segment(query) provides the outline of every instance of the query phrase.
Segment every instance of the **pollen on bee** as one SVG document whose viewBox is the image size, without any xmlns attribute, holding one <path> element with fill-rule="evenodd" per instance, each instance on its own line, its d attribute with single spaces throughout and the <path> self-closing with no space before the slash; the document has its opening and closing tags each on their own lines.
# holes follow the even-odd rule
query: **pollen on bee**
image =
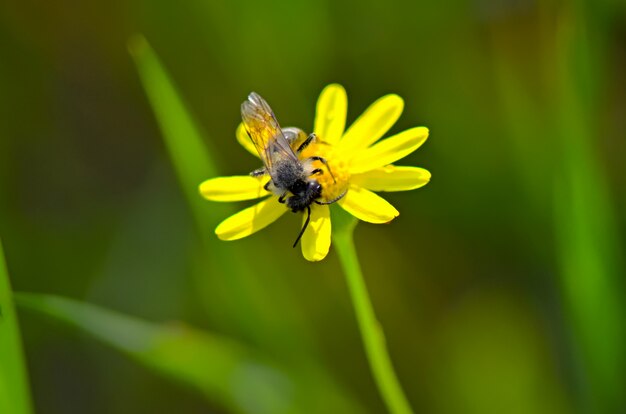
<svg viewBox="0 0 626 414">
<path fill-rule="evenodd" d="M 313 177 L 322 185 L 322 194 L 320 201 L 327 202 L 334 200 L 346 192 L 348 187 L 350 178 L 348 161 L 335 147 L 322 141 L 318 141 L 310 144 L 300 155 L 300 159 L 305 160 L 317 156 L 325 159 L 328 165 L 326 166 L 320 161 L 312 161 L 311 170 L 320 168 L 323 172 Z"/>
</svg>

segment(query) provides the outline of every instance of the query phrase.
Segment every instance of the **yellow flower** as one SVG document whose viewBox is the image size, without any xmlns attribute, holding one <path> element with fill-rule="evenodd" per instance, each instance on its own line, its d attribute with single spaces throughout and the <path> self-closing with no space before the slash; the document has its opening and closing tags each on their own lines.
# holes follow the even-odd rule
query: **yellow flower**
<svg viewBox="0 0 626 414">
<path fill-rule="evenodd" d="M 344 132 L 347 108 L 347 97 L 344 88 L 337 84 L 331 84 L 322 91 L 317 103 L 314 131 L 318 138 L 299 155 L 302 160 L 315 155 L 325 158 L 332 170 L 334 181 L 330 174 L 322 174 L 315 177 L 322 186 L 322 201 L 330 201 L 347 191 L 337 204 L 357 218 L 370 223 L 386 223 L 398 216 L 399 212 L 389 203 L 373 191 L 404 191 L 419 188 L 430 181 L 431 174 L 422 168 L 406 166 L 395 166 L 391 164 L 416 150 L 428 138 L 428 128 L 416 127 L 377 142 L 399 118 L 404 106 L 403 99 L 394 94 L 386 95 L 375 102 Z M 278 202 L 279 197 L 263 189 L 270 176 L 254 177 L 247 175 L 209 179 L 200 185 L 200 192 L 205 198 L 215 201 L 241 201 L 269 196 L 262 201 L 231 216 L 218 225 L 215 231 L 221 240 L 235 240 L 251 235 L 272 223 L 289 210 L 285 205 Z M 328 253 L 331 242 L 331 223 L 329 205 L 311 204 L 311 222 L 302 237 L 301 242 L 303 256 L 310 261 L 321 261 Z M 249 152 L 258 157 L 257 152 L 241 124 L 237 130 L 237 139 Z"/>
</svg>

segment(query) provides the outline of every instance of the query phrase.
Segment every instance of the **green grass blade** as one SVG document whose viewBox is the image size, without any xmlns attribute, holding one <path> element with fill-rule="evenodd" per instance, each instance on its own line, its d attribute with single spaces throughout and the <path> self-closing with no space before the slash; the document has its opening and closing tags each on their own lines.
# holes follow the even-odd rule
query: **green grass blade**
<svg viewBox="0 0 626 414">
<path fill-rule="evenodd" d="M 251 273 L 248 263 L 237 259 L 233 248 L 218 240 L 212 231 L 219 220 L 227 217 L 230 212 L 229 206 L 225 204 L 209 203 L 200 196 L 198 188 L 201 182 L 217 175 L 217 168 L 201 132 L 187 109 L 183 100 L 155 52 L 143 36 L 137 35 L 129 40 L 129 50 L 135 62 L 143 86 L 161 131 L 166 148 L 203 242 L 201 256 L 198 262 L 199 270 L 194 272 L 196 285 L 204 303 L 218 305 L 222 310 L 221 319 L 213 322 L 242 328 L 256 338 L 262 338 L 264 334 L 256 328 L 260 325 L 251 324 L 250 313 L 259 314 L 250 308 L 252 301 L 250 292 L 259 292 L 260 288 L 252 290 L 245 285 L 254 278 L 242 278 Z M 224 269 L 228 269 L 232 277 L 221 279 L 216 281 L 206 275 L 223 275 Z M 242 298 L 239 302 L 229 299 L 238 295 Z"/>
<path fill-rule="evenodd" d="M 618 222 L 607 179 L 596 145 L 600 138 L 597 117 L 603 110 L 599 99 L 600 87 L 598 81 L 603 70 L 602 62 L 607 58 L 600 53 L 605 47 L 600 28 L 604 28 L 601 11 L 593 10 L 597 3 L 572 2 L 569 8 L 565 8 L 561 20 L 559 68 L 558 130 L 560 137 L 561 157 L 555 183 L 555 220 L 563 287 L 579 355 L 583 363 L 584 382 L 579 386 L 585 394 L 584 409 L 589 413 L 611 413 L 621 411 L 625 406 L 624 388 L 626 380 L 623 367 L 625 339 L 622 299 L 623 282 L 620 276 L 623 272 Z"/>
<path fill-rule="evenodd" d="M 20 337 L 19 329 L 14 308 L 10 284 L 3 253 L 2 245 L 0 240 L 0 413 L 25 414 L 32 413 L 32 405 Z"/>
<path fill-rule="evenodd" d="M 289 406 L 289 382 L 282 373 L 244 347 L 230 340 L 177 324 L 160 326 L 84 303 L 56 296 L 20 293 L 15 295 L 18 306 L 54 317 L 92 335 L 99 340 L 132 357 L 155 371 L 199 390 L 210 400 L 236 412 L 251 412 L 246 408 L 250 403 L 259 408 L 260 412 L 286 412 L 282 407 Z"/>
<path fill-rule="evenodd" d="M 314 367 L 301 366 L 296 369 L 290 369 L 250 348 L 230 339 L 195 329 L 180 323 L 160 325 L 141 320 L 85 303 L 52 295 L 21 293 L 15 295 L 17 306 L 53 317 L 89 334 L 106 344 L 126 354 L 157 373 L 200 391 L 210 401 L 216 403 L 233 412 L 242 413 L 268 413 L 331 412 L 354 413 L 364 411 L 343 396 L 323 373 Z"/>
<path fill-rule="evenodd" d="M 183 101 L 173 85 L 158 58 L 144 37 L 137 35 L 129 40 L 129 50 L 134 60 L 143 85 L 154 112 L 181 186 L 203 235 L 207 238 L 214 237 L 211 231 L 212 223 L 208 219 L 206 202 L 199 196 L 198 187 L 201 182 L 209 178 L 217 175 L 216 164 L 207 150 L 207 143 L 202 139 L 203 135 L 191 117 Z"/>
</svg>

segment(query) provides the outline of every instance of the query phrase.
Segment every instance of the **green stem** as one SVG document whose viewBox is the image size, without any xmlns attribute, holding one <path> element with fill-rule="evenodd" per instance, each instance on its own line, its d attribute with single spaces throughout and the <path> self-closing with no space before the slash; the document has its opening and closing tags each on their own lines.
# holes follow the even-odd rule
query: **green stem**
<svg viewBox="0 0 626 414">
<path fill-rule="evenodd" d="M 353 231 L 357 220 L 342 217 L 336 220 L 335 216 L 344 213 L 337 212 L 333 219 L 333 237 L 334 247 L 337 252 L 343 270 L 346 276 L 347 282 L 370 367 L 380 393 L 390 412 L 396 414 L 413 413 L 400 385 L 393 368 L 386 345 L 384 334 L 375 314 L 361 271 L 353 239 Z"/>
</svg>

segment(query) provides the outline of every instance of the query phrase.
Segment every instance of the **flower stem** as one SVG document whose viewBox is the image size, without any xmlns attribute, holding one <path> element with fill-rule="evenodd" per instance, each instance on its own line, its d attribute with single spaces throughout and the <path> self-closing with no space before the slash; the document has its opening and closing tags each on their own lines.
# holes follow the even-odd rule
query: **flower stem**
<svg viewBox="0 0 626 414">
<path fill-rule="evenodd" d="M 380 393 L 390 412 L 394 414 L 402 414 L 413 413 L 395 374 L 387 349 L 384 334 L 380 325 L 376 318 L 373 308 L 361 271 L 353 239 L 353 231 L 357 221 L 353 217 L 347 218 L 348 214 L 336 208 L 333 215 L 333 237 L 334 247 L 337 252 L 343 270 L 346 276 L 347 282 L 370 367 Z M 339 215 L 345 215 L 342 217 L 334 217 Z"/>
</svg>

